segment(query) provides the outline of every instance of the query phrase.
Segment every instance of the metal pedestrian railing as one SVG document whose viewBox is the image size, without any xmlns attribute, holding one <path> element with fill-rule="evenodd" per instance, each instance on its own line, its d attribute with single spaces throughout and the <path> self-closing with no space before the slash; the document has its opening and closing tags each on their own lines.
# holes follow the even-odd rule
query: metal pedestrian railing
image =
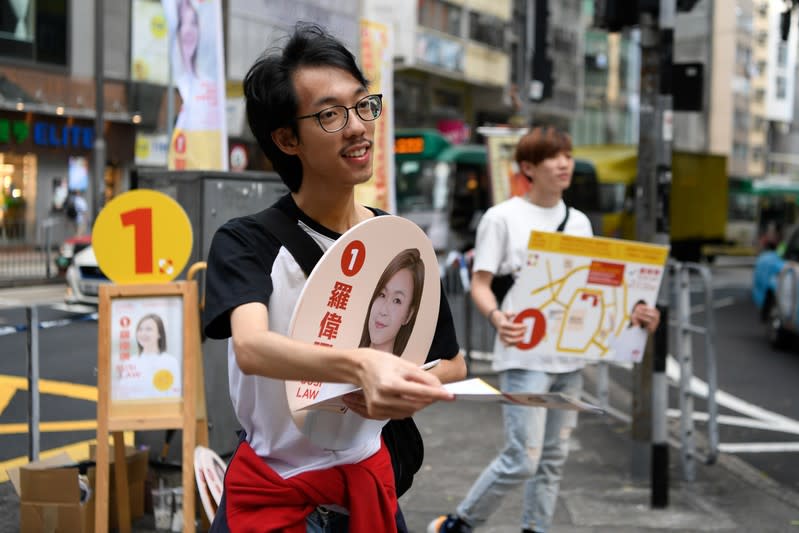
<svg viewBox="0 0 799 533">
<path fill-rule="evenodd" d="M 461 342 L 469 373 L 471 374 L 472 364 L 474 360 L 489 361 L 492 356 L 495 331 L 488 322 L 479 312 L 473 304 L 470 295 L 470 256 L 457 252 L 450 252 L 443 265 L 441 274 L 442 282 L 452 313 L 458 340 Z"/>
<path fill-rule="evenodd" d="M 714 310 L 712 274 L 707 266 L 696 263 L 682 263 L 670 259 L 664 284 L 669 300 L 669 350 L 679 367 L 679 447 L 683 480 L 695 481 L 695 461 L 699 459 L 706 464 L 713 464 L 717 461 L 719 444 L 718 409 L 716 401 L 717 383 L 716 330 Z M 470 271 L 469 256 L 451 251 L 442 268 L 442 283 L 450 304 L 458 338 L 462 344 L 470 374 L 474 360 L 491 360 L 495 332 L 488 322 L 475 308 L 470 299 Z M 698 450 L 694 408 L 694 398 L 697 394 L 707 398 L 707 444 Z M 609 410 L 609 364 L 600 361 L 597 370 L 597 401 L 603 409 Z M 707 387 L 694 391 L 694 342 L 701 339 L 704 354 Z M 703 322 L 695 323 L 691 300 L 692 294 L 699 294 L 704 304 Z M 668 409 L 667 394 L 658 405 L 658 409 Z M 658 415 L 666 416 L 665 412 Z"/>
<path fill-rule="evenodd" d="M 718 457 L 719 432 L 718 427 L 718 409 L 716 401 L 717 388 L 716 327 L 714 314 L 712 276 L 709 267 L 696 263 L 682 263 L 670 260 L 669 266 L 672 294 L 673 320 L 670 321 L 672 353 L 680 368 L 679 393 L 680 420 L 679 425 L 681 462 L 683 479 L 687 481 L 695 481 L 695 460 L 698 458 L 707 464 L 714 464 Z M 700 391 L 707 400 L 707 448 L 704 452 L 698 451 L 696 443 L 696 429 L 694 423 L 694 398 L 695 392 L 692 385 L 694 357 L 694 336 L 700 336 L 704 343 L 704 349 L 707 390 Z M 692 321 L 692 311 L 691 298 L 694 278 L 698 279 L 699 293 L 703 296 L 704 312 L 704 322 L 698 325 Z"/>
<path fill-rule="evenodd" d="M 47 218 L 38 225 L 38 234 L 34 236 L 29 235 L 24 223 L 18 222 L 4 224 L 0 233 L 0 285 L 9 285 L 21 281 L 44 281 L 59 277 L 59 270 L 55 263 L 57 256 L 57 246 L 64 240 L 65 226 L 62 220 L 55 218 Z"/>
</svg>

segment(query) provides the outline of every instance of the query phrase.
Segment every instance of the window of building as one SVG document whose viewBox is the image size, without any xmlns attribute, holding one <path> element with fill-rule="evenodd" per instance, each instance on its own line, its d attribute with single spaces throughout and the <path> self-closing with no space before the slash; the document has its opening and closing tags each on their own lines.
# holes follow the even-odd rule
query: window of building
<svg viewBox="0 0 799 533">
<path fill-rule="evenodd" d="M 745 130 L 749 128 L 750 122 L 750 116 L 748 112 L 740 110 L 735 110 L 734 115 L 734 126 L 736 130 Z"/>
<path fill-rule="evenodd" d="M 35 235 L 37 181 L 37 157 L 32 154 L 0 153 L 0 242 L 23 241 L 30 239 Z"/>
<path fill-rule="evenodd" d="M 419 10 L 419 25 L 455 36 L 461 36 L 461 21 L 463 12 L 462 8 L 441 0 L 419 0 L 418 8 Z"/>
<path fill-rule="evenodd" d="M 461 94 L 444 89 L 436 88 L 433 92 L 433 110 L 458 110 L 462 109 L 462 99 Z"/>
<path fill-rule="evenodd" d="M 740 160 L 746 160 L 748 156 L 748 146 L 745 144 L 737 142 L 733 144 L 733 158 Z"/>
<path fill-rule="evenodd" d="M 67 60 L 68 0 L 63 0 L 0 0 L 0 56 L 28 61 L 66 66 Z"/>
<path fill-rule="evenodd" d="M 752 158 L 753 162 L 758 162 L 762 160 L 763 159 L 764 151 L 762 147 L 757 147 L 752 150 Z"/>
<path fill-rule="evenodd" d="M 787 66 L 787 56 L 788 50 L 786 42 L 779 40 L 777 48 L 777 62 L 780 67 L 784 67 Z"/>
<path fill-rule="evenodd" d="M 776 98 L 781 99 L 785 99 L 787 94 L 787 82 L 785 76 L 776 76 Z"/>
<path fill-rule="evenodd" d="M 492 47 L 504 49 L 504 41 L 505 25 L 503 21 L 495 17 L 486 14 L 474 12 L 470 12 L 469 17 L 469 38 Z"/>
</svg>

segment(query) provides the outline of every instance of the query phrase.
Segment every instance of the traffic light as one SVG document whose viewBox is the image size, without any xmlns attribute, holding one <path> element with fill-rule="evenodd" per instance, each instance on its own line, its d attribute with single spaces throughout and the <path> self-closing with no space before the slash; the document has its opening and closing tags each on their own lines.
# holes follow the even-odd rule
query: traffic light
<svg viewBox="0 0 799 533">
<path fill-rule="evenodd" d="M 782 41 L 787 41 L 789 36 L 790 31 L 791 19 L 792 12 L 790 8 L 782 12 L 780 17 L 780 33 Z"/>
<path fill-rule="evenodd" d="M 618 32 L 625 28 L 637 25 L 639 21 L 639 0 L 595 0 L 594 7 L 594 27 L 606 30 L 611 33 Z"/>
<path fill-rule="evenodd" d="M 551 98 L 553 91 L 553 63 L 549 49 L 551 40 L 550 35 L 552 30 L 549 24 L 549 2 L 554 0 L 537 0 L 535 4 L 535 22 L 533 52 L 531 68 L 531 86 L 528 96 L 530 100 L 539 102 Z"/>
<path fill-rule="evenodd" d="M 656 16 L 659 11 L 659 0 L 594 0 L 594 27 L 606 30 L 611 33 L 620 31 L 625 28 L 638 25 L 640 13 L 650 13 Z M 689 12 L 697 4 L 698 0 L 676 0 L 676 12 Z"/>
</svg>

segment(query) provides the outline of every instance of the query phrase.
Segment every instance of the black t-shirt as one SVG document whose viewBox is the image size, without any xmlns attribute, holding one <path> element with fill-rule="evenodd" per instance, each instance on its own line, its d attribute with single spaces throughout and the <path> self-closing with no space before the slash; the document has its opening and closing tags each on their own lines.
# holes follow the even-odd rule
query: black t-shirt
<svg viewBox="0 0 799 533">
<path fill-rule="evenodd" d="M 288 251 L 258 220 L 258 215 L 249 215 L 230 220 L 219 229 L 214 236 L 207 261 L 206 284 L 206 299 L 203 317 L 204 331 L 209 338 L 223 339 L 231 336 L 230 314 L 234 308 L 247 303 L 259 302 L 268 307 L 270 315 L 270 329 L 285 334 L 297 298 L 306 280 L 304 273 Z M 442 286 L 437 326 L 427 359 L 453 359 L 459 352 L 452 315 Z M 298 223 L 324 250 L 342 235 L 317 223 L 298 208 L 291 195 L 287 194 L 273 205 Z M 377 215 L 387 214 L 382 211 L 370 208 Z"/>
</svg>

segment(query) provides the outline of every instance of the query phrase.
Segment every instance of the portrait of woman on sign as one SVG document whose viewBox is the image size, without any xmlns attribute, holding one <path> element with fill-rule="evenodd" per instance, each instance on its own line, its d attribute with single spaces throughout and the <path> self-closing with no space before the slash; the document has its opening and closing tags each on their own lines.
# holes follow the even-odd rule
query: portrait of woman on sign
<svg viewBox="0 0 799 533">
<path fill-rule="evenodd" d="M 118 314 L 111 313 L 116 326 L 112 334 L 112 348 L 111 395 L 113 400 L 143 400 L 161 398 L 180 398 L 182 394 L 182 331 L 181 316 L 160 305 L 137 305 L 131 301 L 114 302 L 119 307 Z M 153 307 L 159 310 L 154 312 Z"/>
</svg>

